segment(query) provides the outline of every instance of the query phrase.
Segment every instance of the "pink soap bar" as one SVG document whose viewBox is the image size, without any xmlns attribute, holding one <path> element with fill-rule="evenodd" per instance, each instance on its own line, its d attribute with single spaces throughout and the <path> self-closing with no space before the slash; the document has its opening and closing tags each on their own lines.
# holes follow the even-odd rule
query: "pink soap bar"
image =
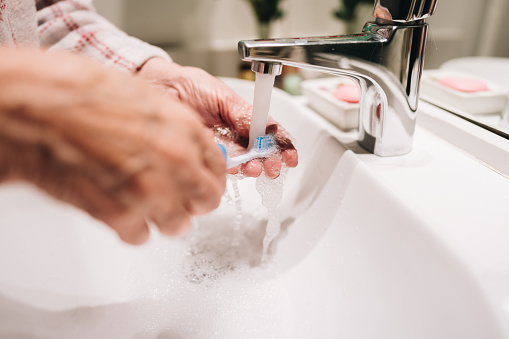
<svg viewBox="0 0 509 339">
<path fill-rule="evenodd" d="M 359 91 L 359 90 L 356 84 L 352 82 L 353 83 L 343 83 L 341 84 L 334 90 L 333 95 L 336 99 L 344 101 L 350 103 L 359 103 L 360 96 Z"/>
<path fill-rule="evenodd" d="M 452 77 L 448 77 L 438 78 L 438 82 L 445 86 L 449 87 L 456 90 L 469 93 L 485 91 L 488 91 L 488 87 L 483 81 L 476 79 L 468 78 L 454 77 L 450 76 Z"/>
</svg>

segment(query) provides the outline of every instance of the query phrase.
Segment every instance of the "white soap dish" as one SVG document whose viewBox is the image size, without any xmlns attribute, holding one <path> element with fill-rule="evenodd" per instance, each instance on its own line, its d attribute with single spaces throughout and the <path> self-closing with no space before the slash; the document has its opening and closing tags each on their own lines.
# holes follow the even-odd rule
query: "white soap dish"
<svg viewBox="0 0 509 339">
<path fill-rule="evenodd" d="M 309 106 L 324 117 L 342 130 L 348 130 L 357 128 L 358 124 L 359 104 L 349 102 L 336 98 L 334 94 L 338 87 L 344 85 L 350 85 L 353 81 L 346 77 L 340 77 L 336 76 L 334 77 L 322 78 L 302 81 L 301 86 L 303 95 L 307 98 Z"/>
<path fill-rule="evenodd" d="M 464 72 L 444 69 L 438 70 L 427 70 L 423 72 L 420 93 L 422 99 L 440 107 L 457 112 L 463 112 L 471 114 L 481 114 L 500 113 L 505 104 L 506 98 L 508 93 L 500 86 L 481 77 Z M 450 79 L 455 80 L 456 85 L 448 83 Z M 484 84 L 484 86 L 476 86 L 476 84 Z M 474 84 L 469 88 L 468 83 Z M 466 86 L 461 86 L 463 81 Z"/>
</svg>

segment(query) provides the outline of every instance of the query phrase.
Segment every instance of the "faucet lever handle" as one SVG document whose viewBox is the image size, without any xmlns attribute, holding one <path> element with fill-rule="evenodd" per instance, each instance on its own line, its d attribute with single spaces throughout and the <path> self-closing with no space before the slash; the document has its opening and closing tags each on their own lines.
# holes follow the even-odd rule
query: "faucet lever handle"
<svg viewBox="0 0 509 339">
<path fill-rule="evenodd" d="M 404 23 L 422 20 L 433 15 L 436 7 L 437 0 L 376 0 L 373 15 L 377 18 L 397 22 Z"/>
</svg>

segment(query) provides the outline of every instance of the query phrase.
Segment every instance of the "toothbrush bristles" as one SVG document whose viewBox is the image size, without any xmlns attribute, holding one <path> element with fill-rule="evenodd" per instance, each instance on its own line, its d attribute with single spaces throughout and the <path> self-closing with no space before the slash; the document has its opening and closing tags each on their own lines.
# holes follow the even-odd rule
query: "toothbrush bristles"
<svg viewBox="0 0 509 339">
<path fill-rule="evenodd" d="M 276 143 L 276 141 L 275 136 L 271 134 L 267 134 L 267 135 L 257 137 L 255 140 L 254 148 L 258 151 L 266 151 L 271 149 L 275 147 Z"/>
</svg>

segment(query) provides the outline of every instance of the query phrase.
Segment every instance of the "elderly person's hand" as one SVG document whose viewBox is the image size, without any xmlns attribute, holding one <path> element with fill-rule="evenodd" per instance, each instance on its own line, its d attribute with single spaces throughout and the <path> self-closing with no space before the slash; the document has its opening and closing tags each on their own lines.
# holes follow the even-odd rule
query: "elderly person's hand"
<svg viewBox="0 0 509 339">
<path fill-rule="evenodd" d="M 175 98 L 195 109 L 202 117 L 206 125 L 220 130 L 222 135 L 236 142 L 229 145 L 229 153 L 236 154 L 245 150 L 249 136 L 252 107 L 235 93 L 232 89 L 217 78 L 198 68 L 181 66 L 175 63 L 158 58 L 152 58 L 146 62 L 139 72 L 139 76 L 151 81 L 162 88 L 170 97 Z M 267 176 L 271 178 L 278 178 L 283 161 L 288 167 L 295 167 L 298 162 L 297 152 L 288 135 L 282 127 L 270 118 L 266 132 L 275 134 L 281 152 L 280 156 L 271 156 L 262 162 L 256 159 L 232 169 L 229 173 L 234 173 L 240 170 L 244 175 L 253 177 L 260 176 L 263 167 Z"/>
<path fill-rule="evenodd" d="M 130 75 L 107 69 L 76 56 L 5 50 L 0 50 L 0 165 L 0 181 L 19 180 L 31 181 L 55 197 L 75 205 L 112 227 L 124 241 L 135 244 L 143 242 L 149 236 L 145 219 L 152 219 L 164 234 L 176 234 L 186 228 L 192 215 L 208 212 L 218 206 L 225 186 L 225 162 L 210 130 L 204 126 L 198 114 L 188 106 L 166 97 L 145 82 Z"/>
</svg>

